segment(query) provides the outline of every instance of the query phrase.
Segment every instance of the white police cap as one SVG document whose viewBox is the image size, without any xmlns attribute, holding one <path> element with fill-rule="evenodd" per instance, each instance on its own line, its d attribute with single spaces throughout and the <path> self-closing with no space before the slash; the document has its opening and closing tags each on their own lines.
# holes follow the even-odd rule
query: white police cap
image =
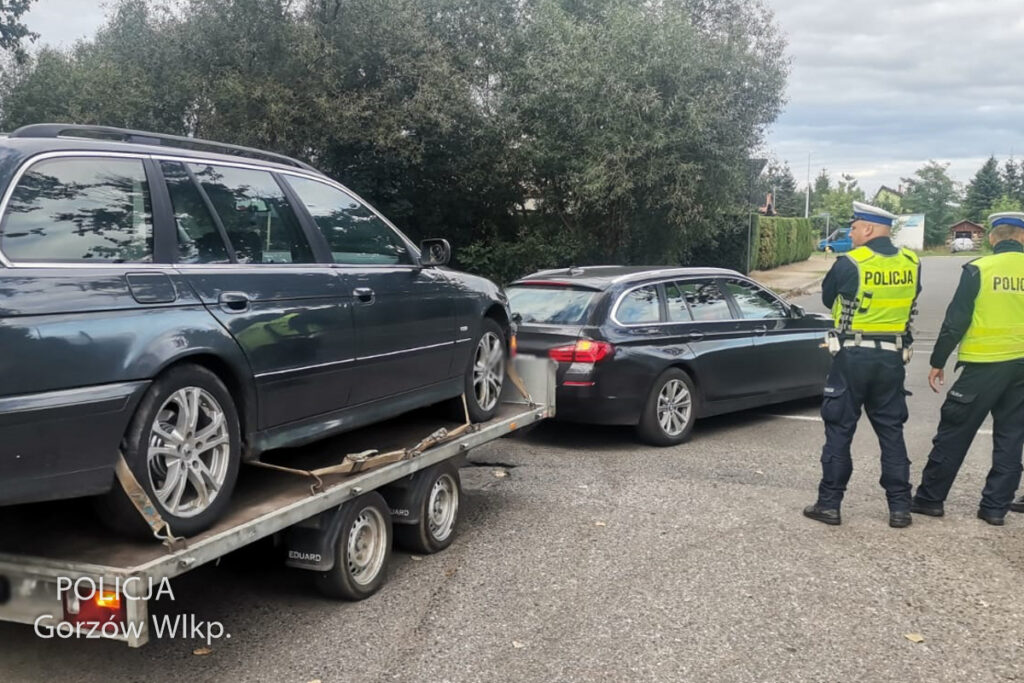
<svg viewBox="0 0 1024 683">
<path fill-rule="evenodd" d="M 853 205 L 854 220 L 862 220 L 890 227 L 896 218 L 895 215 L 883 209 L 860 202 L 854 200 Z"/>
<path fill-rule="evenodd" d="M 1002 225 L 1013 225 L 1020 228 L 1024 228 L 1024 212 L 1002 212 L 989 215 L 988 219 L 992 228 Z"/>
</svg>

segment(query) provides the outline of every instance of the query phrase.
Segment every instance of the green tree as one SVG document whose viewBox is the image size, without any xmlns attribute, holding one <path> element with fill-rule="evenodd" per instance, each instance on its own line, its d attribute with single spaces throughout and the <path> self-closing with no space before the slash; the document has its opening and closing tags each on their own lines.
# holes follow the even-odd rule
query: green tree
<svg viewBox="0 0 1024 683">
<path fill-rule="evenodd" d="M 917 170 L 913 177 L 901 179 L 905 189 L 903 207 L 906 212 L 925 214 L 925 240 L 926 246 L 943 244 L 948 234 L 948 229 L 956 220 L 961 193 L 957 185 L 947 174 L 948 165 L 929 160 L 929 163 Z"/>
<path fill-rule="evenodd" d="M 66 51 L 44 49 L 25 66 L 0 77 L 1 129 L 46 120 L 117 125 L 193 135 L 264 148 L 309 160 L 371 201 L 413 237 L 449 237 L 463 263 L 493 272 L 492 264 L 514 261 L 527 268 L 521 244 L 542 244 L 564 262 L 638 261 L 678 263 L 692 256 L 694 245 L 716 245 L 724 213 L 746 206 L 749 159 L 780 110 L 788 68 L 783 41 L 766 6 L 744 0 L 661 0 L 644 4 L 629 0 L 366 0 L 186 0 L 170 9 L 156 0 L 118 0 L 97 36 Z"/>
<path fill-rule="evenodd" d="M 1019 166 L 1011 156 L 1005 163 L 1002 175 L 1003 183 L 1005 191 L 1005 196 L 1012 198 L 1024 203 L 1024 159 Z"/>
<path fill-rule="evenodd" d="M 987 160 L 968 184 L 963 204 L 963 214 L 965 218 L 980 223 L 984 221 L 986 210 L 1002 196 L 1005 190 L 1002 178 L 1000 174 L 997 160 L 993 156 Z"/>
<path fill-rule="evenodd" d="M 830 215 L 830 224 L 834 227 L 840 227 L 851 222 L 853 215 L 852 205 L 854 201 L 864 201 L 865 197 L 863 190 L 859 187 L 858 182 L 852 175 L 842 174 L 837 184 L 826 191 L 820 191 L 816 189 L 816 207 L 815 214 L 826 213 Z"/>
<path fill-rule="evenodd" d="M 772 159 L 766 166 L 758 180 L 758 196 L 763 199 L 768 193 L 773 193 L 776 215 L 790 217 L 802 217 L 804 212 L 804 196 L 798 193 L 795 179 L 787 162 L 782 162 Z"/>
<path fill-rule="evenodd" d="M 7 52 L 12 54 L 18 62 L 23 62 L 26 57 L 23 41 L 31 41 L 36 39 L 39 35 L 30 31 L 20 20 L 22 16 L 30 7 L 35 0 L 5 0 L 0 3 L 0 53 Z"/>
<path fill-rule="evenodd" d="M 812 214 L 820 213 L 822 209 L 821 202 L 831 189 L 831 179 L 826 169 L 822 169 L 816 177 L 812 186 L 810 199 Z"/>
</svg>

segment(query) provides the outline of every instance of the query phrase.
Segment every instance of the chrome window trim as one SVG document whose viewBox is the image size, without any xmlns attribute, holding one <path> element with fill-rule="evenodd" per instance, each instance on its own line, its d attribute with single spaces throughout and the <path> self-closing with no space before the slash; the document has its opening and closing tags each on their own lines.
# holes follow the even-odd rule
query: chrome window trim
<svg viewBox="0 0 1024 683">
<path fill-rule="evenodd" d="M 663 285 L 674 282 L 684 282 L 704 279 L 723 280 L 734 279 L 748 282 L 769 293 L 774 297 L 788 310 L 788 305 L 780 298 L 770 291 L 749 278 L 735 275 L 678 275 L 671 277 L 667 277 L 651 282 L 640 283 L 623 291 L 616 299 L 608 319 L 619 327 L 628 328 L 644 328 L 697 323 L 701 324 L 732 323 L 756 320 L 784 320 L 788 318 L 764 318 L 760 319 L 734 318 L 727 320 L 705 321 L 696 320 L 686 321 L 669 321 L 650 323 L 621 323 L 616 316 L 623 299 L 634 290 L 644 287 Z M 651 271 L 657 273 L 667 272 L 665 270 Z"/>
<path fill-rule="evenodd" d="M 40 153 L 27 158 L 15 172 L 0 202 L 0 225 L 2 225 L 10 199 L 24 174 L 36 163 L 56 158 L 80 158 L 84 157 L 107 158 L 136 159 L 144 161 L 152 156 L 148 154 L 133 152 L 66 150 Z M 129 263 L 117 263 L 113 262 L 93 263 L 31 262 L 11 261 L 0 247 L 0 263 L 9 268 L 17 268 L 64 267 L 93 269 L 98 268 L 130 268 L 169 267 L 171 264 L 156 264 L 143 262 Z"/>
<path fill-rule="evenodd" d="M 158 161 L 170 161 L 233 167 L 294 176 L 323 183 L 348 194 L 382 220 L 407 246 L 416 262 L 420 259 L 420 251 L 409 238 L 371 204 L 346 186 L 326 176 L 312 172 L 248 162 L 204 158 L 183 154 L 157 154 L 137 152 L 70 150 L 57 150 L 35 154 L 26 158 L 15 172 L 0 202 L 0 224 L 5 214 L 11 197 L 22 177 L 35 163 L 54 158 L 72 158 L 79 157 L 152 159 Z M 356 264 L 311 263 L 307 264 L 204 264 L 126 263 L 22 262 L 9 260 L 0 247 L 0 264 L 9 268 L 57 268 L 80 269 L 115 268 L 170 269 L 194 266 L 206 267 L 213 266 L 237 267 L 264 266 L 317 266 L 334 265 L 343 266 Z M 396 264 L 388 267 L 421 268 L 415 264 Z"/>
</svg>

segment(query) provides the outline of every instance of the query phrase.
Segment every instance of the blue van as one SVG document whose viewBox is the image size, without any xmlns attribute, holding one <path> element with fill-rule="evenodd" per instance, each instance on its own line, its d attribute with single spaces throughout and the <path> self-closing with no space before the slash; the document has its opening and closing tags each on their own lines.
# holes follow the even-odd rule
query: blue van
<svg viewBox="0 0 1024 683">
<path fill-rule="evenodd" d="M 834 231 L 826 238 L 819 241 L 817 248 L 820 251 L 825 251 L 829 249 L 834 252 L 846 252 L 852 250 L 853 246 L 850 234 L 850 228 L 842 228 Z"/>
</svg>

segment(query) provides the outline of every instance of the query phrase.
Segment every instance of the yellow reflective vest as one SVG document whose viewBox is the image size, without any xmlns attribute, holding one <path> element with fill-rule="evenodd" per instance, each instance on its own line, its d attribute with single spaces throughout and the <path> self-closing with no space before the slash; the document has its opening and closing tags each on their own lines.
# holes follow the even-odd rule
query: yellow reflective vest
<svg viewBox="0 0 1024 683">
<path fill-rule="evenodd" d="M 865 246 L 854 248 L 846 255 L 856 265 L 858 272 L 858 290 L 854 302 L 845 302 L 842 296 L 836 298 L 833 308 L 833 317 L 837 327 L 843 332 L 901 335 L 907 331 L 917 293 L 919 273 L 919 258 L 912 250 L 904 249 L 893 255 L 880 254 Z"/>
<path fill-rule="evenodd" d="M 982 257 L 972 262 L 980 274 L 980 286 L 975 302 L 971 323 L 960 344 L 959 360 L 966 362 L 997 362 L 1024 358 L 1024 252 L 1006 252 Z"/>
</svg>

